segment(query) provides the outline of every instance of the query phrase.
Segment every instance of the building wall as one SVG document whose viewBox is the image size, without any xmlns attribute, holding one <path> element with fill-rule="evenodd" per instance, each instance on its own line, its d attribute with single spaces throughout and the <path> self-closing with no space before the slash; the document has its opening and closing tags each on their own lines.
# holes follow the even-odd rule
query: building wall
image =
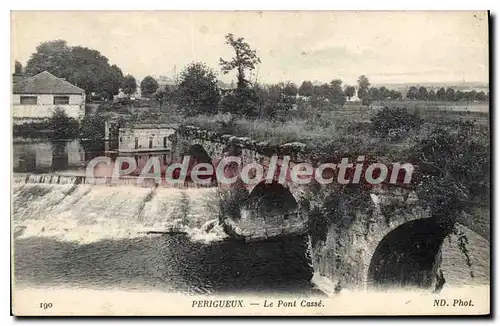
<svg viewBox="0 0 500 326">
<path fill-rule="evenodd" d="M 165 148 L 170 149 L 172 148 L 172 142 L 169 136 L 173 135 L 175 132 L 175 130 L 171 128 L 154 128 L 142 129 L 124 128 L 120 128 L 119 133 L 119 151 L 125 151 L 144 150 L 149 149 L 150 138 L 152 141 L 152 145 L 151 149 L 161 149 Z M 164 139 L 166 136 L 166 148 L 164 145 Z M 137 148 L 136 147 L 136 137 L 137 139 Z"/>
<path fill-rule="evenodd" d="M 41 169 L 41 170 L 53 168 L 53 158 L 56 153 L 55 150 L 55 146 L 59 145 L 60 146 L 58 155 L 65 158 L 69 167 L 83 166 L 85 161 L 84 151 L 78 140 L 74 140 L 63 143 L 59 143 L 56 145 L 44 140 L 36 141 L 27 141 L 21 138 L 22 139 L 14 139 L 13 148 L 13 166 L 15 170 L 30 169 Z"/>
<path fill-rule="evenodd" d="M 43 118 L 50 117 L 56 107 L 58 107 L 65 110 L 66 114 L 70 117 L 77 119 L 83 117 L 85 113 L 85 94 L 72 94 L 68 95 L 64 94 L 12 94 L 13 117 L 18 118 Z M 37 105 L 29 105 L 21 104 L 21 96 L 37 96 Z M 53 105 L 54 96 L 69 96 L 69 104 L 65 105 L 57 104 L 59 105 Z"/>
</svg>

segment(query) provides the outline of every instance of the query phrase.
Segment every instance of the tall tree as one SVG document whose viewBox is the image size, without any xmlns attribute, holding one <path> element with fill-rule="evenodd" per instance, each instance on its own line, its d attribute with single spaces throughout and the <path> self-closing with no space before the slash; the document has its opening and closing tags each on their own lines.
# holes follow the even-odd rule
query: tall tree
<svg viewBox="0 0 500 326">
<path fill-rule="evenodd" d="M 416 100 L 418 98 L 419 94 L 418 88 L 414 86 L 411 86 L 408 91 L 406 97 L 407 98 L 412 100 Z"/>
<path fill-rule="evenodd" d="M 344 104 L 346 100 L 344 92 L 342 88 L 342 81 L 338 79 L 337 79 L 330 81 L 329 87 L 327 93 L 327 97 L 330 102 L 334 104 L 343 105 L 345 105 Z"/>
<path fill-rule="evenodd" d="M 446 100 L 446 90 L 442 87 L 436 92 L 436 96 L 437 100 L 443 101 Z"/>
<path fill-rule="evenodd" d="M 455 94 L 455 90 L 452 88 L 447 88 L 446 91 L 446 93 L 445 97 L 447 101 L 455 101 L 456 99 Z"/>
<path fill-rule="evenodd" d="M 290 96 L 294 97 L 296 96 L 298 92 L 298 88 L 297 87 L 294 83 L 290 82 L 289 82 L 285 84 L 283 88 L 283 92 L 286 96 Z"/>
<path fill-rule="evenodd" d="M 137 89 L 137 84 L 136 80 L 131 74 L 127 75 L 123 78 L 122 89 L 125 94 L 129 96 L 135 93 Z"/>
<path fill-rule="evenodd" d="M 123 73 L 119 67 L 115 65 L 111 65 L 108 70 L 108 73 L 103 76 L 100 82 L 100 85 L 102 89 L 102 92 L 106 93 L 108 98 L 111 99 L 113 98 L 113 95 L 118 94 L 120 89 L 122 86 L 124 77 Z"/>
<path fill-rule="evenodd" d="M 245 70 L 254 70 L 257 64 L 261 62 L 259 57 L 257 56 L 256 51 L 251 49 L 249 44 L 241 37 L 236 39 L 232 33 L 230 33 L 225 36 L 226 40 L 226 44 L 230 45 L 234 49 L 235 55 L 231 60 L 227 61 L 221 58 L 219 64 L 224 75 L 230 72 L 235 69 L 237 69 L 237 88 L 242 89 L 247 87 L 249 83 L 245 76 Z"/>
<path fill-rule="evenodd" d="M 209 114 L 213 114 L 217 113 L 217 108 L 220 98 L 220 90 L 217 82 L 217 78 L 215 73 L 203 63 L 198 62 L 196 63 L 191 63 L 181 71 L 177 93 L 177 102 L 186 115 L 194 115 L 202 113 Z"/>
<path fill-rule="evenodd" d="M 431 89 L 428 94 L 428 100 L 433 101 L 435 101 L 437 99 L 436 94 L 436 92 L 432 89 Z"/>
<path fill-rule="evenodd" d="M 65 40 L 59 40 L 44 42 L 38 45 L 35 53 L 32 54 L 26 65 L 25 70 L 27 74 L 36 74 L 43 71 L 47 71 L 61 78 L 68 78 L 70 75 L 71 53 L 71 49 Z"/>
<path fill-rule="evenodd" d="M 299 95 L 307 97 L 309 97 L 313 95 L 313 91 L 314 87 L 311 81 L 303 81 L 298 91 Z"/>
<path fill-rule="evenodd" d="M 367 105 L 371 104 L 370 103 L 369 94 L 369 88 L 371 84 L 368 79 L 365 75 L 361 75 L 358 79 L 358 98 L 362 100 L 362 104 Z"/>
<path fill-rule="evenodd" d="M 347 100 L 351 100 L 351 98 L 355 95 L 355 91 L 356 91 L 354 86 L 346 85 L 344 91 L 345 96 L 349 99 Z"/>
<path fill-rule="evenodd" d="M 371 87 L 369 90 L 369 94 L 368 96 L 371 101 L 375 101 L 380 100 L 380 91 L 379 89 L 375 87 Z"/>
<path fill-rule="evenodd" d="M 26 65 L 25 72 L 28 74 L 36 74 L 46 70 L 58 77 L 63 78 L 85 90 L 87 94 L 94 92 L 101 93 L 105 93 L 110 97 L 117 93 L 122 81 L 123 75 L 117 66 L 109 64 L 108 59 L 96 50 L 80 46 L 69 47 L 64 39 L 52 41 L 44 42 L 37 46 L 36 52 L 32 54 Z"/>
<path fill-rule="evenodd" d="M 157 81 L 152 77 L 150 76 L 146 76 L 141 82 L 140 87 L 141 91 L 141 95 L 148 97 L 152 96 L 158 89 L 159 85 Z"/>
<path fill-rule="evenodd" d="M 428 93 L 427 89 L 423 86 L 421 86 L 418 90 L 418 94 L 417 98 L 420 100 L 427 100 L 428 98 Z"/>
<path fill-rule="evenodd" d="M 390 98 L 390 91 L 384 86 L 383 86 L 379 88 L 379 99 L 381 100 L 385 100 Z"/>
</svg>

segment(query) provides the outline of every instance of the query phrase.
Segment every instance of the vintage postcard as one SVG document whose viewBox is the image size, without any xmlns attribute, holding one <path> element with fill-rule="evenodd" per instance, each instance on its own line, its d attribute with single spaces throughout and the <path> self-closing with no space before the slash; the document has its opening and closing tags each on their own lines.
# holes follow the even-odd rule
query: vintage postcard
<svg viewBox="0 0 500 326">
<path fill-rule="evenodd" d="M 11 16 L 11 60 L 12 174 L 11 178 L 12 314 L 19 316 L 295 316 L 490 315 L 491 206 L 489 48 L 489 13 L 482 11 L 376 11 L 12 11 Z"/>
</svg>

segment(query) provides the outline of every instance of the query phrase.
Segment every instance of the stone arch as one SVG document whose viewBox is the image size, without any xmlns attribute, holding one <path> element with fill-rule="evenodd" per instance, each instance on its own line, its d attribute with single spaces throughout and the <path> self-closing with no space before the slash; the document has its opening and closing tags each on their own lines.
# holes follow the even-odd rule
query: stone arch
<svg viewBox="0 0 500 326">
<path fill-rule="evenodd" d="M 250 189 L 249 192 L 248 198 L 244 206 L 245 209 L 254 211 L 260 216 L 265 216 L 284 215 L 292 213 L 296 213 L 299 207 L 297 200 L 288 187 L 281 184 L 274 180 L 270 183 L 266 183 L 266 180 L 263 180 Z"/>
<path fill-rule="evenodd" d="M 442 244 L 449 232 L 437 223 L 435 219 L 427 218 L 420 218 L 403 223 L 394 228 L 383 237 L 376 247 L 374 252 L 369 262 L 367 277 L 367 283 L 368 287 L 382 288 L 393 287 L 412 287 L 429 288 L 433 285 L 436 278 L 436 273 L 440 263 L 440 252 Z"/>
</svg>

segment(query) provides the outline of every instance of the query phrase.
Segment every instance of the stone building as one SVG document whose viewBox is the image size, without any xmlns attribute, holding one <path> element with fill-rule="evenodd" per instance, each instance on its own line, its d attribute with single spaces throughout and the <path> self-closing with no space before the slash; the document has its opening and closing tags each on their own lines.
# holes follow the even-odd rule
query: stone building
<svg viewBox="0 0 500 326">
<path fill-rule="evenodd" d="M 12 114 L 15 119 L 41 119 L 50 117 L 55 109 L 59 108 L 63 109 L 68 116 L 77 119 L 82 118 L 85 113 L 85 91 L 63 79 L 57 77 L 46 71 L 44 71 L 34 76 L 22 79 L 16 77 L 13 82 L 12 103 Z"/>
</svg>

